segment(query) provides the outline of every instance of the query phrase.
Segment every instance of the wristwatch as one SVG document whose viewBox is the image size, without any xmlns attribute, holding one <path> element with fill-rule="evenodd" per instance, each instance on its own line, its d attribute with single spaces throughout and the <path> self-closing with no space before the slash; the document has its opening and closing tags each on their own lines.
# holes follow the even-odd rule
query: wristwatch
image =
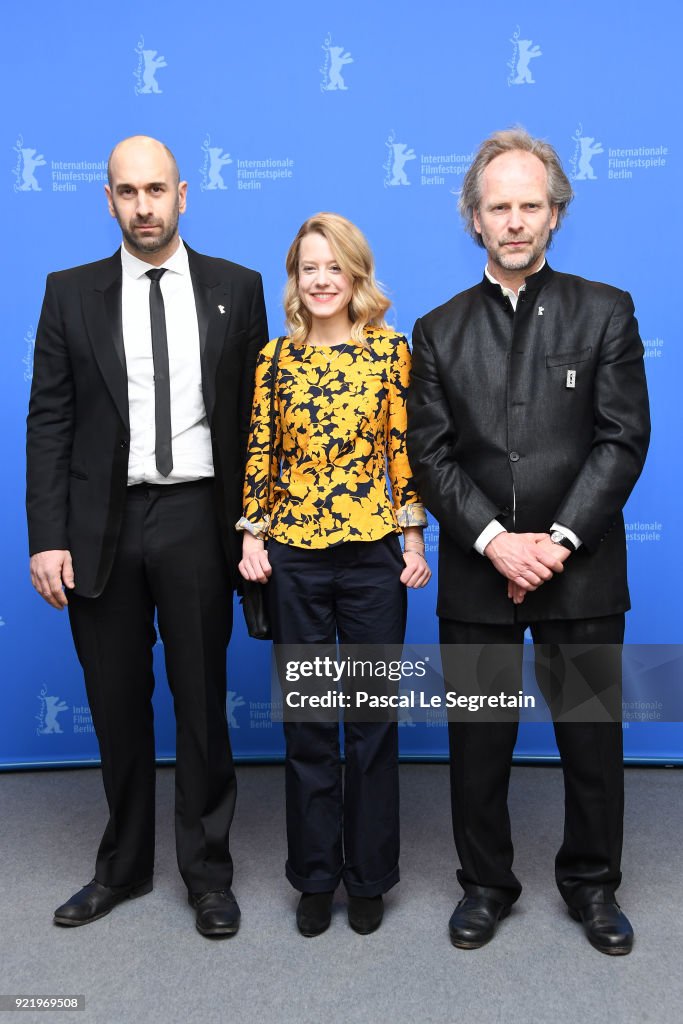
<svg viewBox="0 0 683 1024">
<path fill-rule="evenodd" d="M 556 530 L 550 533 L 550 538 L 553 543 L 563 546 L 572 553 L 576 551 L 574 544 L 564 534 Z"/>
</svg>

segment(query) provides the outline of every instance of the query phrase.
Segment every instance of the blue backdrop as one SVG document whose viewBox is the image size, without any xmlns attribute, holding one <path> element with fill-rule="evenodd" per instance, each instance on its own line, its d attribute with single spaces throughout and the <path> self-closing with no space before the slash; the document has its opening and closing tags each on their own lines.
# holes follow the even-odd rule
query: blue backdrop
<svg viewBox="0 0 683 1024">
<path fill-rule="evenodd" d="M 681 640 L 680 447 L 682 421 L 678 251 L 682 233 L 677 92 L 682 17 L 676 0 L 577 2 L 560 8 L 531 0 L 445 3 L 427 0 L 418 5 L 348 1 L 325 9 L 307 0 L 291 5 L 205 0 L 194 9 L 172 0 L 159 8 L 124 0 L 110 10 L 78 0 L 55 4 L 39 0 L 5 10 L 2 207 L 4 231 L 2 430 L 4 572 L 0 584 L 0 648 L 4 697 L 0 731 L 0 763 L 5 766 L 86 761 L 97 758 L 97 748 L 67 621 L 35 596 L 28 579 L 24 511 L 24 423 L 32 370 L 34 336 L 47 272 L 107 256 L 121 241 L 102 194 L 107 154 L 116 140 L 137 132 L 158 136 L 173 149 L 190 190 L 181 232 L 198 251 L 233 259 L 263 272 L 272 336 L 281 332 L 284 255 L 301 221 L 319 209 L 339 211 L 359 224 L 372 242 L 380 276 L 393 298 L 392 322 L 408 334 L 415 318 L 481 277 L 484 256 L 460 229 L 455 196 L 475 146 L 492 130 L 518 122 L 555 144 L 575 185 L 576 199 L 549 257 L 555 268 L 628 288 L 634 296 L 644 342 L 653 409 L 653 442 L 646 469 L 626 510 L 633 609 L 628 620 L 628 639 L 641 643 L 677 643 Z M 230 715 L 235 752 L 244 759 L 280 755 L 281 727 L 270 722 L 267 646 L 246 638 L 239 620 L 229 657 Z M 631 724 L 625 735 L 628 756 L 669 762 L 683 758 L 683 725 Z M 401 728 L 404 756 L 443 756 L 446 748 L 445 728 L 422 723 Z M 411 595 L 409 640 L 435 642 L 435 581 L 426 592 Z M 159 754 L 173 757 L 173 718 L 158 645 L 156 706 Z M 525 726 L 517 753 L 540 758 L 556 753 L 549 726 Z M 427 544 L 435 562 L 437 530 L 431 525 Z"/>
</svg>

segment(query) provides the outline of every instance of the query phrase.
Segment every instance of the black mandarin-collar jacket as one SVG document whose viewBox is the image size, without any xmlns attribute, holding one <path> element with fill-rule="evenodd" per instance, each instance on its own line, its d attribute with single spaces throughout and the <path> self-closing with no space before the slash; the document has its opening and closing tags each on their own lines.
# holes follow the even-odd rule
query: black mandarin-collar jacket
<svg viewBox="0 0 683 1024">
<path fill-rule="evenodd" d="M 582 547 L 565 562 L 565 572 L 526 596 L 522 613 L 526 620 L 599 617 L 629 608 L 623 507 L 643 467 L 649 439 L 649 414 L 642 345 L 630 295 L 611 286 L 556 272 L 547 265 L 528 278 L 515 312 L 499 286 L 486 279 L 418 320 L 413 331 L 413 370 L 408 402 L 408 453 L 421 498 L 440 524 L 438 615 L 463 621 L 501 623 L 514 621 L 514 606 L 507 596 L 505 579 L 472 546 L 487 523 L 497 518 L 509 530 L 547 532 L 554 520 L 572 529 L 582 541 Z"/>
</svg>

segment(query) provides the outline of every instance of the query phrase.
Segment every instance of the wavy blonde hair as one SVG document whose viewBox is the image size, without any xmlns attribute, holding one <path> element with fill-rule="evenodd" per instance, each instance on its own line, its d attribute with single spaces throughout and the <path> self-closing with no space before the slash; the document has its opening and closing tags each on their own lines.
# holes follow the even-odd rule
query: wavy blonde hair
<svg viewBox="0 0 683 1024">
<path fill-rule="evenodd" d="M 386 327 L 384 316 L 391 303 L 376 280 L 374 274 L 374 261 L 370 247 L 363 233 L 350 221 L 338 214 L 322 212 L 307 219 L 300 228 L 287 254 L 286 267 L 288 278 L 284 294 L 284 306 L 288 332 L 294 344 L 303 344 L 310 333 L 312 322 L 311 314 L 301 301 L 298 288 L 300 247 L 302 239 L 310 233 L 320 234 L 328 243 L 342 271 L 352 281 L 352 297 L 349 306 L 349 317 L 352 323 L 351 338 L 365 347 L 364 329 L 371 326 Z"/>
</svg>

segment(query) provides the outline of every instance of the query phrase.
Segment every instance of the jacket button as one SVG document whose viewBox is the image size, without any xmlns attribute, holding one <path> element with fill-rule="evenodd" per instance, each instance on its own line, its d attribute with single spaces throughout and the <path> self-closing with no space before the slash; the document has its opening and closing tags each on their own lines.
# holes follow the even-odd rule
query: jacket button
<svg viewBox="0 0 683 1024">
<path fill-rule="evenodd" d="M 513 451 L 509 453 L 509 459 L 511 462 L 515 462 L 519 461 L 520 457 L 519 453 L 515 451 Z"/>
<path fill-rule="evenodd" d="M 120 448 L 127 448 L 128 446 L 128 442 L 125 440 L 121 440 L 119 443 Z"/>
<path fill-rule="evenodd" d="M 511 510 L 508 506 L 506 506 L 501 509 L 501 513 L 500 514 L 504 516 L 508 516 L 509 515 Z"/>
</svg>

